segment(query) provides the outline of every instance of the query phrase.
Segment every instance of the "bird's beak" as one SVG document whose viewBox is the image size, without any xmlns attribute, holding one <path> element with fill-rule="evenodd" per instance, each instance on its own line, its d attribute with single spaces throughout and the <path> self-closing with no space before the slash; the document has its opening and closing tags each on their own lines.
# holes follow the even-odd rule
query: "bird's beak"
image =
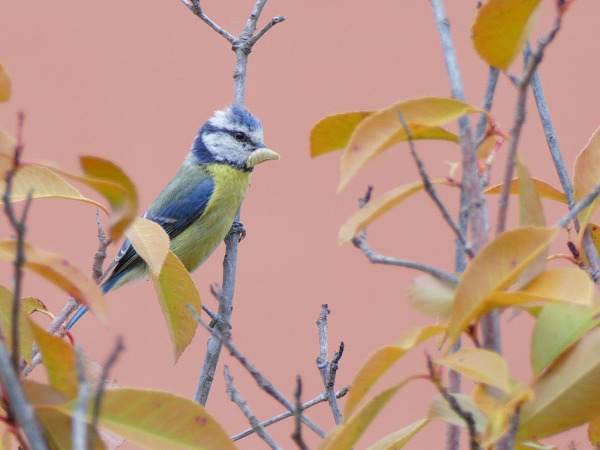
<svg viewBox="0 0 600 450">
<path fill-rule="evenodd" d="M 249 169 L 263 162 L 270 160 L 276 160 L 280 159 L 280 155 L 272 150 L 267 148 L 263 147 L 255 150 L 250 154 L 246 163 L 247 168 Z"/>
</svg>

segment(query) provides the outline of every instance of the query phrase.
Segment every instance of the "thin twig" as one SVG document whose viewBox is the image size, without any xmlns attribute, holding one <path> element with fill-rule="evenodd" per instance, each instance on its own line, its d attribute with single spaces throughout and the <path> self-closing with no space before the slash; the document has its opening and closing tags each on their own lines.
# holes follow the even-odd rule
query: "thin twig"
<svg viewBox="0 0 600 450">
<path fill-rule="evenodd" d="M 248 57 L 254 44 L 271 28 L 285 19 L 281 16 L 274 17 L 265 28 L 255 35 L 258 19 L 267 0 L 257 0 L 245 26 L 238 39 L 212 21 L 202 12 L 199 0 L 182 0 L 182 2 L 204 21 L 232 44 L 232 48 L 236 55 L 236 66 L 233 74 L 235 90 L 234 103 L 240 106 L 244 106 L 246 75 L 247 71 Z M 237 231 L 229 233 L 225 239 L 226 250 L 223 265 L 223 286 L 218 314 L 224 323 L 229 323 L 233 307 L 233 299 L 235 290 L 238 246 L 241 234 L 241 228 Z M 222 348 L 222 341 L 213 333 L 207 343 L 207 350 L 194 397 L 194 401 L 204 405 L 206 404 Z M 240 211 L 238 210 L 235 221 L 240 223 Z"/>
<path fill-rule="evenodd" d="M 487 241 L 488 221 L 483 194 L 478 172 L 477 154 L 472 135 L 471 125 L 467 117 L 460 117 L 459 122 L 459 142 L 461 149 L 463 176 L 461 185 L 471 225 L 471 249 L 475 255 Z M 452 96 L 458 100 L 465 101 L 465 95 L 457 59 L 450 31 L 450 23 L 445 12 L 442 0 L 430 0 L 436 23 L 444 56 L 445 63 L 451 86 Z"/>
<path fill-rule="evenodd" d="M 435 370 L 430 356 L 427 354 L 427 365 L 431 379 L 435 386 L 442 396 L 448 403 L 451 409 L 463 419 L 469 431 L 470 441 L 470 450 L 481 450 L 481 446 L 479 444 L 479 437 L 476 430 L 475 421 L 471 413 L 462 409 L 454 396 L 448 392 L 448 391 L 442 384 L 440 379 Z"/>
<path fill-rule="evenodd" d="M 97 220 L 99 244 L 96 252 L 94 256 L 92 271 L 92 277 L 96 282 L 100 282 L 102 275 L 102 266 L 107 255 L 106 248 L 111 243 L 107 239 L 99 218 L 99 213 L 97 210 L 96 220 Z M 78 308 L 80 304 L 75 298 L 71 297 L 61 311 L 54 319 L 48 327 L 47 331 L 53 334 L 57 333 L 69 316 Z M 34 368 L 42 362 L 41 355 L 35 347 L 32 356 L 32 361 L 31 365 L 25 365 L 21 371 L 22 375 L 26 377 L 32 372 Z"/>
<path fill-rule="evenodd" d="M 510 132 L 510 140 L 505 170 L 502 190 L 499 201 L 499 207 L 496 230 L 496 234 L 500 234 L 505 230 L 507 209 L 509 201 L 510 187 L 513 175 L 519 140 L 526 113 L 526 100 L 528 89 L 537 68 L 542 61 L 545 49 L 555 37 L 561 26 L 561 15 L 559 11 L 550 32 L 538 41 L 537 49 L 532 53 L 526 62 L 523 74 L 520 78 L 516 80 L 517 90 L 517 100 L 514 115 L 514 122 Z"/>
<path fill-rule="evenodd" d="M 595 188 L 576 204 L 573 207 L 569 212 L 553 225 L 559 227 L 564 227 L 578 214 L 584 209 L 592 203 L 600 193 L 600 183 Z"/>
<path fill-rule="evenodd" d="M 292 416 L 294 412 L 288 411 L 284 412 L 265 421 L 261 422 L 262 426 L 266 427 Z M 324 390 L 320 395 L 302 405 L 302 409 L 305 410 L 313 406 L 322 402 L 328 401 L 328 395 Z M 235 441 L 252 434 L 255 431 L 251 428 L 232 436 L 232 440 Z M 336 392 L 336 398 L 340 398 L 346 395 L 350 388 L 350 386 L 347 386 Z"/>
<path fill-rule="evenodd" d="M 228 366 L 224 366 L 224 375 L 227 386 L 227 393 L 231 401 L 235 402 L 251 424 L 253 430 L 257 433 L 259 437 L 265 441 L 272 449 L 281 449 L 266 431 L 259 421 L 249 408 L 246 401 L 241 396 L 233 384 L 233 379 L 230 374 Z"/>
<path fill-rule="evenodd" d="M 290 411 L 294 410 L 293 404 L 289 401 L 274 387 L 272 383 L 268 380 L 248 361 L 227 336 L 222 334 L 218 326 L 216 326 L 212 329 L 204 322 L 191 305 L 186 305 L 200 325 L 219 339 L 220 339 L 232 356 L 236 358 L 255 380 L 260 388 L 269 394 Z M 321 437 L 325 437 L 325 432 L 306 416 L 302 415 L 302 421 L 310 427 L 315 433 Z"/>
<path fill-rule="evenodd" d="M 536 69 L 531 81 L 531 87 L 545 135 L 548 146 L 553 162 L 570 209 L 574 204 L 574 196 L 573 187 L 561 153 L 556 134 L 545 98 L 540 79 L 539 74 Z M 588 227 L 584 233 L 582 241 L 582 246 L 587 258 L 592 274 L 592 278 L 597 284 L 600 280 L 600 257 L 597 250 Z M 577 217 L 573 217 L 573 222 L 576 230 L 579 234 L 579 224 Z M 531 50 L 528 42 L 525 52 L 530 52 Z"/>
<path fill-rule="evenodd" d="M 27 201 L 24 207 L 20 218 L 18 218 L 11 199 L 12 189 L 14 179 L 21 165 L 21 155 L 24 149 L 23 140 L 24 115 L 21 111 L 18 115 L 17 130 L 17 139 L 13 154 L 12 167 L 4 175 L 5 187 L 3 196 L 4 210 L 6 216 L 11 226 L 15 232 L 15 257 L 13 262 L 14 270 L 13 284 L 14 286 L 11 321 L 12 361 L 13 367 L 15 371 L 19 371 L 20 362 L 19 323 L 21 290 L 23 273 L 23 266 L 25 262 L 24 241 L 26 230 L 26 221 L 27 215 L 32 199 L 32 190 L 28 194 Z"/>
<path fill-rule="evenodd" d="M 412 261 L 399 259 L 379 254 L 369 247 L 366 241 L 366 232 L 363 230 L 360 235 L 352 239 L 352 243 L 364 253 L 371 263 L 398 266 L 418 270 L 430 274 L 439 279 L 457 286 L 459 280 L 456 276 L 435 267 Z"/>
<path fill-rule="evenodd" d="M 292 435 L 292 439 L 297 445 L 300 450 L 308 450 L 308 448 L 304 441 L 302 437 L 302 423 L 301 419 L 302 415 L 302 404 L 301 399 L 302 387 L 302 383 L 300 375 L 297 375 L 296 381 L 297 385 L 295 392 L 295 406 L 294 410 L 295 424 L 294 431 Z"/>
<path fill-rule="evenodd" d="M 335 355 L 331 363 L 328 360 L 328 331 L 327 316 L 330 312 L 327 304 L 323 304 L 317 321 L 320 352 L 316 359 L 317 364 L 325 389 L 334 418 L 336 425 L 339 425 L 343 419 L 342 413 L 336 398 L 334 388 L 336 372 L 338 367 L 338 363 L 343 351 L 343 341 L 340 345 L 340 350 Z"/>
<path fill-rule="evenodd" d="M 459 242 L 464 248 L 466 254 L 472 259 L 474 255 L 465 237 L 450 215 L 446 208 L 439 198 L 429 178 L 422 162 L 416 152 L 413 140 L 412 135 L 406 123 L 402 112 L 398 109 L 398 116 L 400 121 L 407 136 L 408 141 L 411 154 L 414 160 L 425 189 L 442 214 L 443 217 L 446 222 L 454 232 Z"/>
<path fill-rule="evenodd" d="M 99 418 L 102 398 L 109 371 L 116 361 L 119 355 L 124 349 L 123 341 L 121 336 L 118 336 L 115 347 L 104 365 L 102 371 L 94 397 L 94 400 L 92 412 L 91 426 L 92 430 L 96 430 Z M 91 441 L 89 448 L 92 448 Z"/>
<path fill-rule="evenodd" d="M 72 448 L 75 450 L 86 450 L 88 447 L 88 435 L 87 437 L 88 428 L 86 420 L 87 414 L 89 396 L 91 391 L 90 383 L 86 376 L 83 359 L 83 353 L 80 346 L 76 343 L 75 349 L 78 384 L 77 402 L 73 414 L 72 425 L 71 429 L 72 435 Z"/>
</svg>

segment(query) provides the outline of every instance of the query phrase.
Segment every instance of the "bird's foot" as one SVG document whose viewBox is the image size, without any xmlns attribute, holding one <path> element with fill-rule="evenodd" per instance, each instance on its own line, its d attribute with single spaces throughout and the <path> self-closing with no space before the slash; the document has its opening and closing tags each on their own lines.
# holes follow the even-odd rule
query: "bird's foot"
<svg viewBox="0 0 600 450">
<path fill-rule="evenodd" d="M 234 221 L 230 229 L 229 234 L 231 234 L 235 233 L 239 234 L 239 242 L 240 242 L 245 238 L 246 234 L 246 230 L 241 222 L 237 221 Z"/>
</svg>

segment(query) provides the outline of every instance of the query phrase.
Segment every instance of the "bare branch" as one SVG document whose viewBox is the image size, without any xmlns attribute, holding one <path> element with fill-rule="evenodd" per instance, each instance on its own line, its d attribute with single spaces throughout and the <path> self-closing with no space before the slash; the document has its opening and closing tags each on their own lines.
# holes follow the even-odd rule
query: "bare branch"
<svg viewBox="0 0 600 450">
<path fill-rule="evenodd" d="M 232 44 L 232 48 L 236 55 L 236 67 L 233 75 L 235 92 L 234 103 L 240 106 L 244 105 L 246 78 L 248 58 L 254 44 L 270 29 L 285 19 L 280 16 L 273 18 L 269 24 L 254 37 L 258 20 L 267 0 L 257 0 L 245 26 L 239 38 L 236 38 L 207 17 L 201 10 L 199 0 L 182 0 L 184 4 L 216 31 L 223 36 Z M 222 299 L 219 306 L 219 316 L 224 323 L 228 323 L 233 309 L 233 299 L 235 290 L 238 246 L 242 228 L 238 228 L 229 232 L 225 240 L 226 251 L 223 263 L 223 282 Z M 213 333 L 207 343 L 207 350 L 194 397 L 194 401 L 204 405 L 206 404 L 222 348 L 222 341 Z M 240 211 L 238 211 L 234 223 L 240 223 Z"/>
<path fill-rule="evenodd" d="M 430 378 L 442 396 L 448 403 L 452 410 L 458 414 L 465 422 L 469 430 L 470 442 L 470 450 L 481 450 L 479 443 L 479 437 L 475 425 L 475 421 L 471 413 L 462 409 L 454 396 L 448 392 L 446 388 L 442 385 L 441 381 L 434 368 L 433 363 L 429 355 L 427 355 L 427 362 Z"/>
<path fill-rule="evenodd" d="M 408 141 L 412 157 L 415 161 L 418 171 L 424 185 L 424 188 L 440 211 L 443 217 L 446 222 L 454 232 L 459 242 L 463 247 L 466 254 L 472 259 L 474 255 L 465 237 L 457 225 L 451 217 L 449 213 L 437 195 L 435 189 L 431 183 L 422 162 L 416 152 L 413 140 L 412 135 L 406 123 L 402 112 L 398 109 L 398 116 L 401 123 L 407 136 Z"/>
<path fill-rule="evenodd" d="M 336 398 L 334 386 L 338 363 L 342 355 L 344 346 L 343 341 L 340 345 L 340 350 L 336 352 L 330 365 L 328 358 L 328 331 L 327 316 L 330 312 L 327 304 L 323 304 L 317 322 L 319 338 L 320 352 L 316 359 L 317 365 L 325 387 L 325 391 L 333 414 L 336 425 L 339 425 L 343 419 L 342 413 Z"/>
<path fill-rule="evenodd" d="M 233 384 L 233 379 L 230 374 L 228 366 L 224 366 L 224 375 L 227 386 L 227 393 L 229 397 L 242 411 L 250 423 L 253 429 L 259 436 L 262 439 L 273 449 L 281 449 L 269 435 L 248 406 L 247 403 L 241 396 Z"/>
<path fill-rule="evenodd" d="M 206 23 L 218 33 L 222 36 L 226 38 L 229 42 L 233 44 L 236 38 L 218 25 L 207 16 L 203 12 L 200 6 L 199 0 L 190 0 L 190 3 L 186 0 L 181 0 L 183 4 L 187 6 L 192 12 Z"/>
<path fill-rule="evenodd" d="M 208 331 L 212 332 L 212 335 L 221 340 L 223 344 L 229 351 L 232 356 L 236 358 L 255 380 L 258 386 L 274 398 L 289 410 L 293 412 L 294 408 L 293 404 L 289 401 L 274 387 L 272 383 L 268 380 L 250 363 L 236 347 L 228 336 L 222 334 L 219 326 L 215 326 L 212 330 L 208 326 L 200 317 L 191 305 L 186 305 L 200 325 Z M 303 415 L 301 420 L 310 427 L 315 433 L 321 437 L 325 437 L 325 432 L 310 419 Z"/>
<path fill-rule="evenodd" d="M 432 266 L 407 260 L 403 260 L 379 254 L 369 247 L 366 241 L 366 231 L 363 230 L 359 236 L 352 239 L 352 243 L 363 252 L 370 262 L 377 264 L 391 265 L 404 267 L 417 270 L 428 273 L 441 280 L 445 281 L 454 285 L 458 284 L 458 278 L 454 275 Z"/>
<path fill-rule="evenodd" d="M 308 450 L 308 448 L 304 441 L 302 437 L 302 423 L 301 419 L 302 415 L 302 405 L 301 400 L 302 386 L 301 377 L 298 375 L 296 379 L 297 385 L 295 392 L 295 400 L 296 400 L 294 409 L 295 425 L 294 431 L 292 435 L 292 439 L 297 445 L 300 450 Z"/>
<path fill-rule="evenodd" d="M 91 390 L 90 382 L 86 378 L 83 360 L 83 353 L 80 346 L 76 343 L 75 347 L 76 363 L 78 382 L 77 402 L 73 413 L 72 424 L 72 448 L 75 450 L 85 450 L 88 448 L 87 423 L 86 421 L 89 397 Z"/>
<path fill-rule="evenodd" d="M 119 355 L 124 349 L 123 341 L 121 336 L 118 335 L 116 345 L 103 367 L 100 379 L 94 396 L 94 400 L 92 414 L 91 426 L 93 430 L 97 429 L 102 398 L 109 371 L 116 361 Z M 89 443 L 91 448 L 92 448 L 91 443 Z"/>
<path fill-rule="evenodd" d="M 294 414 L 290 411 L 285 411 L 284 413 L 280 414 L 269 419 L 261 423 L 262 426 L 266 427 L 285 419 L 290 417 Z M 324 390 L 320 395 L 302 405 L 302 409 L 305 410 L 313 406 L 322 402 L 328 401 L 328 395 Z M 236 441 L 251 434 L 255 431 L 250 428 L 233 436 L 231 440 Z M 340 398 L 346 395 L 350 388 L 350 386 L 347 386 L 336 392 L 336 398 Z"/>
<path fill-rule="evenodd" d="M 523 74 L 516 82 L 518 92 L 514 116 L 514 122 L 510 132 L 510 141 L 505 170 L 503 185 L 499 201 L 499 207 L 496 230 L 496 234 L 500 234 L 504 231 L 506 223 L 506 217 L 509 200 L 510 188 L 513 175 L 519 140 L 526 113 L 526 100 L 528 88 L 537 69 L 542 60 L 545 49 L 555 36 L 560 29 L 561 25 L 561 14 L 558 10 L 556 19 L 550 32 L 539 40 L 536 51 L 532 53 L 526 62 Z"/>
</svg>

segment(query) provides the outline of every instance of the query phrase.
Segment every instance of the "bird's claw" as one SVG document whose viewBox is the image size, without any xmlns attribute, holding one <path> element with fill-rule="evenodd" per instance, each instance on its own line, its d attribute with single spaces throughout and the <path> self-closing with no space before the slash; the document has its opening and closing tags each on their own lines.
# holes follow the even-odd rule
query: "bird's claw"
<svg viewBox="0 0 600 450">
<path fill-rule="evenodd" d="M 239 242 L 240 242 L 245 238 L 246 234 L 246 230 L 241 222 L 237 221 L 234 221 L 231 227 L 229 232 L 230 234 L 237 233 L 239 234 Z"/>
</svg>

